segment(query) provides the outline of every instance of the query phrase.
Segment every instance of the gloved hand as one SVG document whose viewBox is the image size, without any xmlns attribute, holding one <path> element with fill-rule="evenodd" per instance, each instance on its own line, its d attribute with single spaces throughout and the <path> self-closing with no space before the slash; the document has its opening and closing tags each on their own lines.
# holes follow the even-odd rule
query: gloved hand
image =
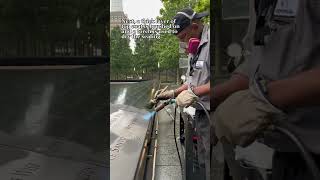
<svg viewBox="0 0 320 180">
<path fill-rule="evenodd" d="M 165 91 L 156 96 L 156 99 L 161 100 L 165 100 L 176 97 L 174 95 L 174 90 L 168 90 L 166 91 Z"/>
<path fill-rule="evenodd" d="M 191 90 L 185 90 L 179 94 L 176 98 L 176 102 L 178 106 L 184 107 L 188 107 L 198 100 L 200 98 L 194 94 Z"/>
<path fill-rule="evenodd" d="M 155 92 L 156 98 L 160 93 L 161 95 L 162 90 L 164 92 L 167 90 L 165 89 L 160 89 Z"/>
</svg>

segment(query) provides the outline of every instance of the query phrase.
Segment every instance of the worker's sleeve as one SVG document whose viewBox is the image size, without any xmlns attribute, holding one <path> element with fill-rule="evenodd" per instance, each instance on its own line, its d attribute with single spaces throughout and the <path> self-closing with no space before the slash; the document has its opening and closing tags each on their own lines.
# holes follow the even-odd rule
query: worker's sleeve
<svg viewBox="0 0 320 180">
<path fill-rule="evenodd" d="M 243 38 L 242 41 L 244 47 L 243 47 L 245 51 L 250 52 L 251 52 L 254 45 L 254 37 L 256 25 L 256 21 L 255 6 L 255 0 L 249 0 L 249 21 L 246 34 Z"/>
<path fill-rule="evenodd" d="M 248 78 L 249 76 L 250 69 L 249 66 L 249 61 L 250 55 L 254 45 L 254 36 L 256 24 L 255 4 L 255 0 L 249 0 L 249 16 L 250 16 L 248 25 L 247 32 L 243 39 L 242 38 L 242 42 L 244 46 L 244 62 L 239 65 L 233 73 L 234 74 L 239 74 L 246 75 Z"/>
<path fill-rule="evenodd" d="M 188 57 L 188 66 L 185 76 L 186 76 L 186 80 L 184 84 L 189 85 L 191 82 L 191 78 L 193 78 L 189 75 L 190 73 L 190 60 L 192 56 L 192 55 L 189 54 Z"/>
</svg>

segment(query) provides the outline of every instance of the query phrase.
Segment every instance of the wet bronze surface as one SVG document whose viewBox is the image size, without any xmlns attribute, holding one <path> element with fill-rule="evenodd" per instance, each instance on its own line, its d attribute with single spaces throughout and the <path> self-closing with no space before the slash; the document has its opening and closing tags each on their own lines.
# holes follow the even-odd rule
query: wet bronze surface
<svg viewBox="0 0 320 180">
<path fill-rule="evenodd" d="M 0 106 L 0 175 L 1 179 L 45 180 L 82 180 L 86 179 L 95 180 L 103 180 L 108 179 L 108 141 L 109 137 L 108 120 L 108 108 L 107 97 L 109 92 L 106 86 L 107 81 L 105 77 L 107 71 L 105 65 L 91 65 L 82 67 L 74 68 L 63 67 L 48 69 L 34 68 L 26 69 L 0 69 L 0 76 L 1 87 Z"/>
<path fill-rule="evenodd" d="M 110 102 L 111 102 L 110 107 L 110 178 L 113 180 L 133 180 L 139 160 L 140 154 L 143 148 L 143 144 L 150 119 L 145 119 L 144 116 L 149 113 L 144 107 L 149 100 L 152 88 L 152 82 L 141 82 L 137 83 L 111 83 Z"/>
</svg>

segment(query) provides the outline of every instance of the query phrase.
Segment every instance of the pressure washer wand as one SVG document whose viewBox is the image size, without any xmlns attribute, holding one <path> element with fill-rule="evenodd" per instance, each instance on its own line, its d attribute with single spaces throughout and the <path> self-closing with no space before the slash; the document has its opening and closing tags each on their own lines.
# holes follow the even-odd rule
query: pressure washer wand
<svg viewBox="0 0 320 180">
<path fill-rule="evenodd" d="M 167 86 L 161 90 L 156 91 L 156 93 L 154 95 L 153 99 L 150 100 L 145 107 L 148 109 L 152 109 L 159 101 L 156 97 L 163 92 L 169 87 Z"/>
<path fill-rule="evenodd" d="M 156 113 L 157 112 L 161 110 L 166 106 L 170 104 L 175 103 L 175 99 L 169 99 L 163 102 L 159 105 L 156 107 L 155 108 Z"/>
</svg>

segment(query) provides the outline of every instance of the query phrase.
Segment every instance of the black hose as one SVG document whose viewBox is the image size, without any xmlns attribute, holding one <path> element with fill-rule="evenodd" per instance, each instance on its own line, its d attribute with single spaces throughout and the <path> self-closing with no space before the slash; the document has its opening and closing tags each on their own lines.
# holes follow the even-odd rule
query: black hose
<svg viewBox="0 0 320 180">
<path fill-rule="evenodd" d="M 183 179 L 183 167 L 181 158 L 177 142 L 176 137 L 176 119 L 177 105 L 175 105 L 174 110 L 174 127 L 173 125 L 174 131 L 174 138 L 177 152 L 180 164 L 181 170 L 181 174 Z"/>
<path fill-rule="evenodd" d="M 177 105 L 175 105 L 174 110 L 174 119 L 173 117 L 174 125 L 173 124 L 174 132 L 174 139 L 176 148 L 178 155 L 179 160 L 181 169 L 181 174 L 183 179 L 183 167 L 181 158 L 179 150 L 178 145 L 176 138 L 176 119 Z M 210 116 L 209 113 L 202 103 L 198 102 L 196 102 L 197 104 L 201 106 L 201 108 L 205 111 L 206 117 L 207 115 L 208 120 L 210 120 Z"/>
<path fill-rule="evenodd" d="M 299 149 L 301 154 L 306 162 L 307 165 L 310 169 L 313 176 L 314 180 L 320 180 L 320 172 L 316 163 L 309 152 L 307 151 L 305 147 L 299 139 L 292 133 L 288 130 L 280 127 L 275 126 L 275 129 L 286 135 L 296 144 Z"/>
<path fill-rule="evenodd" d="M 208 119 L 209 121 L 210 119 L 210 115 L 208 111 L 204 106 L 202 103 L 198 102 L 196 102 L 197 104 L 201 106 L 201 107 L 204 111 Z"/>
</svg>

